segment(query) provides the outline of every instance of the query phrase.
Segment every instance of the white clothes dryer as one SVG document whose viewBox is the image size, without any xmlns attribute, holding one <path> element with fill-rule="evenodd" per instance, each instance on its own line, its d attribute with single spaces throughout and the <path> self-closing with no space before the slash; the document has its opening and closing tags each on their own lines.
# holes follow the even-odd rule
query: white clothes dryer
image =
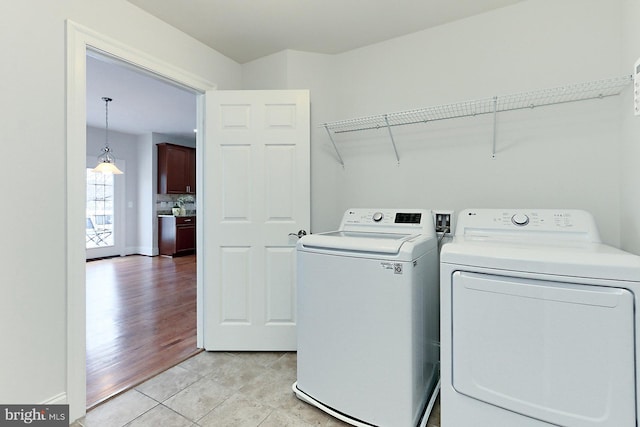
<svg viewBox="0 0 640 427">
<path fill-rule="evenodd" d="M 640 293 L 640 258 L 602 243 L 592 216 L 588 212 L 573 210 L 551 210 L 477 209 L 460 212 L 454 239 L 441 250 L 441 427 L 541 427 L 545 426 L 598 427 L 636 427 L 638 420 L 638 366 L 640 354 L 640 315 L 637 311 Z"/>
<path fill-rule="evenodd" d="M 292 386 L 297 397 L 350 424 L 360 426 L 414 427 L 427 419 L 436 397 L 439 384 L 439 285 L 438 248 L 432 213 L 428 210 L 408 209 L 350 209 L 345 212 L 339 231 L 304 236 L 297 244 L 298 351 L 297 356 L 297 382 Z"/>
</svg>

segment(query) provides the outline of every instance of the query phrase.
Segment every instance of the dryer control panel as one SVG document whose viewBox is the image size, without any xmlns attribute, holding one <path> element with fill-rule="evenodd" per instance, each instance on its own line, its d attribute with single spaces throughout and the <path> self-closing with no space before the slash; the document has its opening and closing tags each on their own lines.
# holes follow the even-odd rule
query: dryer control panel
<svg viewBox="0 0 640 427">
<path fill-rule="evenodd" d="M 593 217 L 589 212 L 578 210 L 525 209 L 468 209 L 460 213 L 456 230 L 456 235 L 494 237 L 498 238 L 517 235 L 519 239 L 552 239 L 589 241 L 595 243 L 600 242 L 599 234 Z"/>
</svg>

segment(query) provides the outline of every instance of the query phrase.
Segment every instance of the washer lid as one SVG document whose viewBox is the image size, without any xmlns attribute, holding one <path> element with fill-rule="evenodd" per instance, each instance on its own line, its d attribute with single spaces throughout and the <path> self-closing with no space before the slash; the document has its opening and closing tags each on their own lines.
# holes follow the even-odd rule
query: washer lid
<svg viewBox="0 0 640 427">
<path fill-rule="evenodd" d="M 354 232 L 355 231 L 333 231 L 333 232 L 314 234 L 305 236 L 300 240 L 299 246 L 303 248 L 371 253 L 392 254 L 398 254 L 403 244 L 419 236 L 419 235 L 388 233 Z"/>
</svg>

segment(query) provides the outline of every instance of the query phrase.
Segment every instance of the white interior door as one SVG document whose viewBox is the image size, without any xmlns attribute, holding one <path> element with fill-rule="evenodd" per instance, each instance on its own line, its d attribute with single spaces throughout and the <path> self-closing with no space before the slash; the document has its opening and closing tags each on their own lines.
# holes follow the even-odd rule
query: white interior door
<svg viewBox="0 0 640 427">
<path fill-rule="evenodd" d="M 206 94 L 205 121 L 206 128 L 203 169 L 204 200 L 203 255 L 203 335 L 205 350 L 296 350 L 295 244 L 298 238 L 288 234 L 310 229 L 310 150 L 309 91 L 211 91 Z"/>
</svg>

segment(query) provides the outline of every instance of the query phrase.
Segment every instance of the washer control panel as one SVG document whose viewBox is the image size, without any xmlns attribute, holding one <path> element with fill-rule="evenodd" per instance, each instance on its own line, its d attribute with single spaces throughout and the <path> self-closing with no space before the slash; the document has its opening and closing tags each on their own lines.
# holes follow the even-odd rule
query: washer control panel
<svg viewBox="0 0 640 427">
<path fill-rule="evenodd" d="M 421 233 L 425 230 L 434 229 L 433 217 L 431 211 L 420 209 L 367 209 L 357 208 L 348 210 L 344 213 L 340 230 L 365 231 L 385 233 Z"/>
<path fill-rule="evenodd" d="M 373 214 L 372 218 L 374 222 L 378 222 L 382 220 L 384 218 L 384 214 L 383 213 L 378 211 Z"/>
<path fill-rule="evenodd" d="M 528 215 L 521 213 L 515 213 L 511 218 L 511 220 L 515 225 L 520 226 L 525 226 L 529 223 L 529 219 Z"/>
<path fill-rule="evenodd" d="M 542 238 L 557 236 L 561 234 L 575 236 L 579 234 L 595 242 L 600 241 L 596 225 L 593 217 L 590 213 L 581 210 L 523 209 L 468 209 L 460 213 L 456 230 L 456 235 L 464 234 L 481 236 L 517 234 L 524 235 L 538 234 Z"/>
</svg>

